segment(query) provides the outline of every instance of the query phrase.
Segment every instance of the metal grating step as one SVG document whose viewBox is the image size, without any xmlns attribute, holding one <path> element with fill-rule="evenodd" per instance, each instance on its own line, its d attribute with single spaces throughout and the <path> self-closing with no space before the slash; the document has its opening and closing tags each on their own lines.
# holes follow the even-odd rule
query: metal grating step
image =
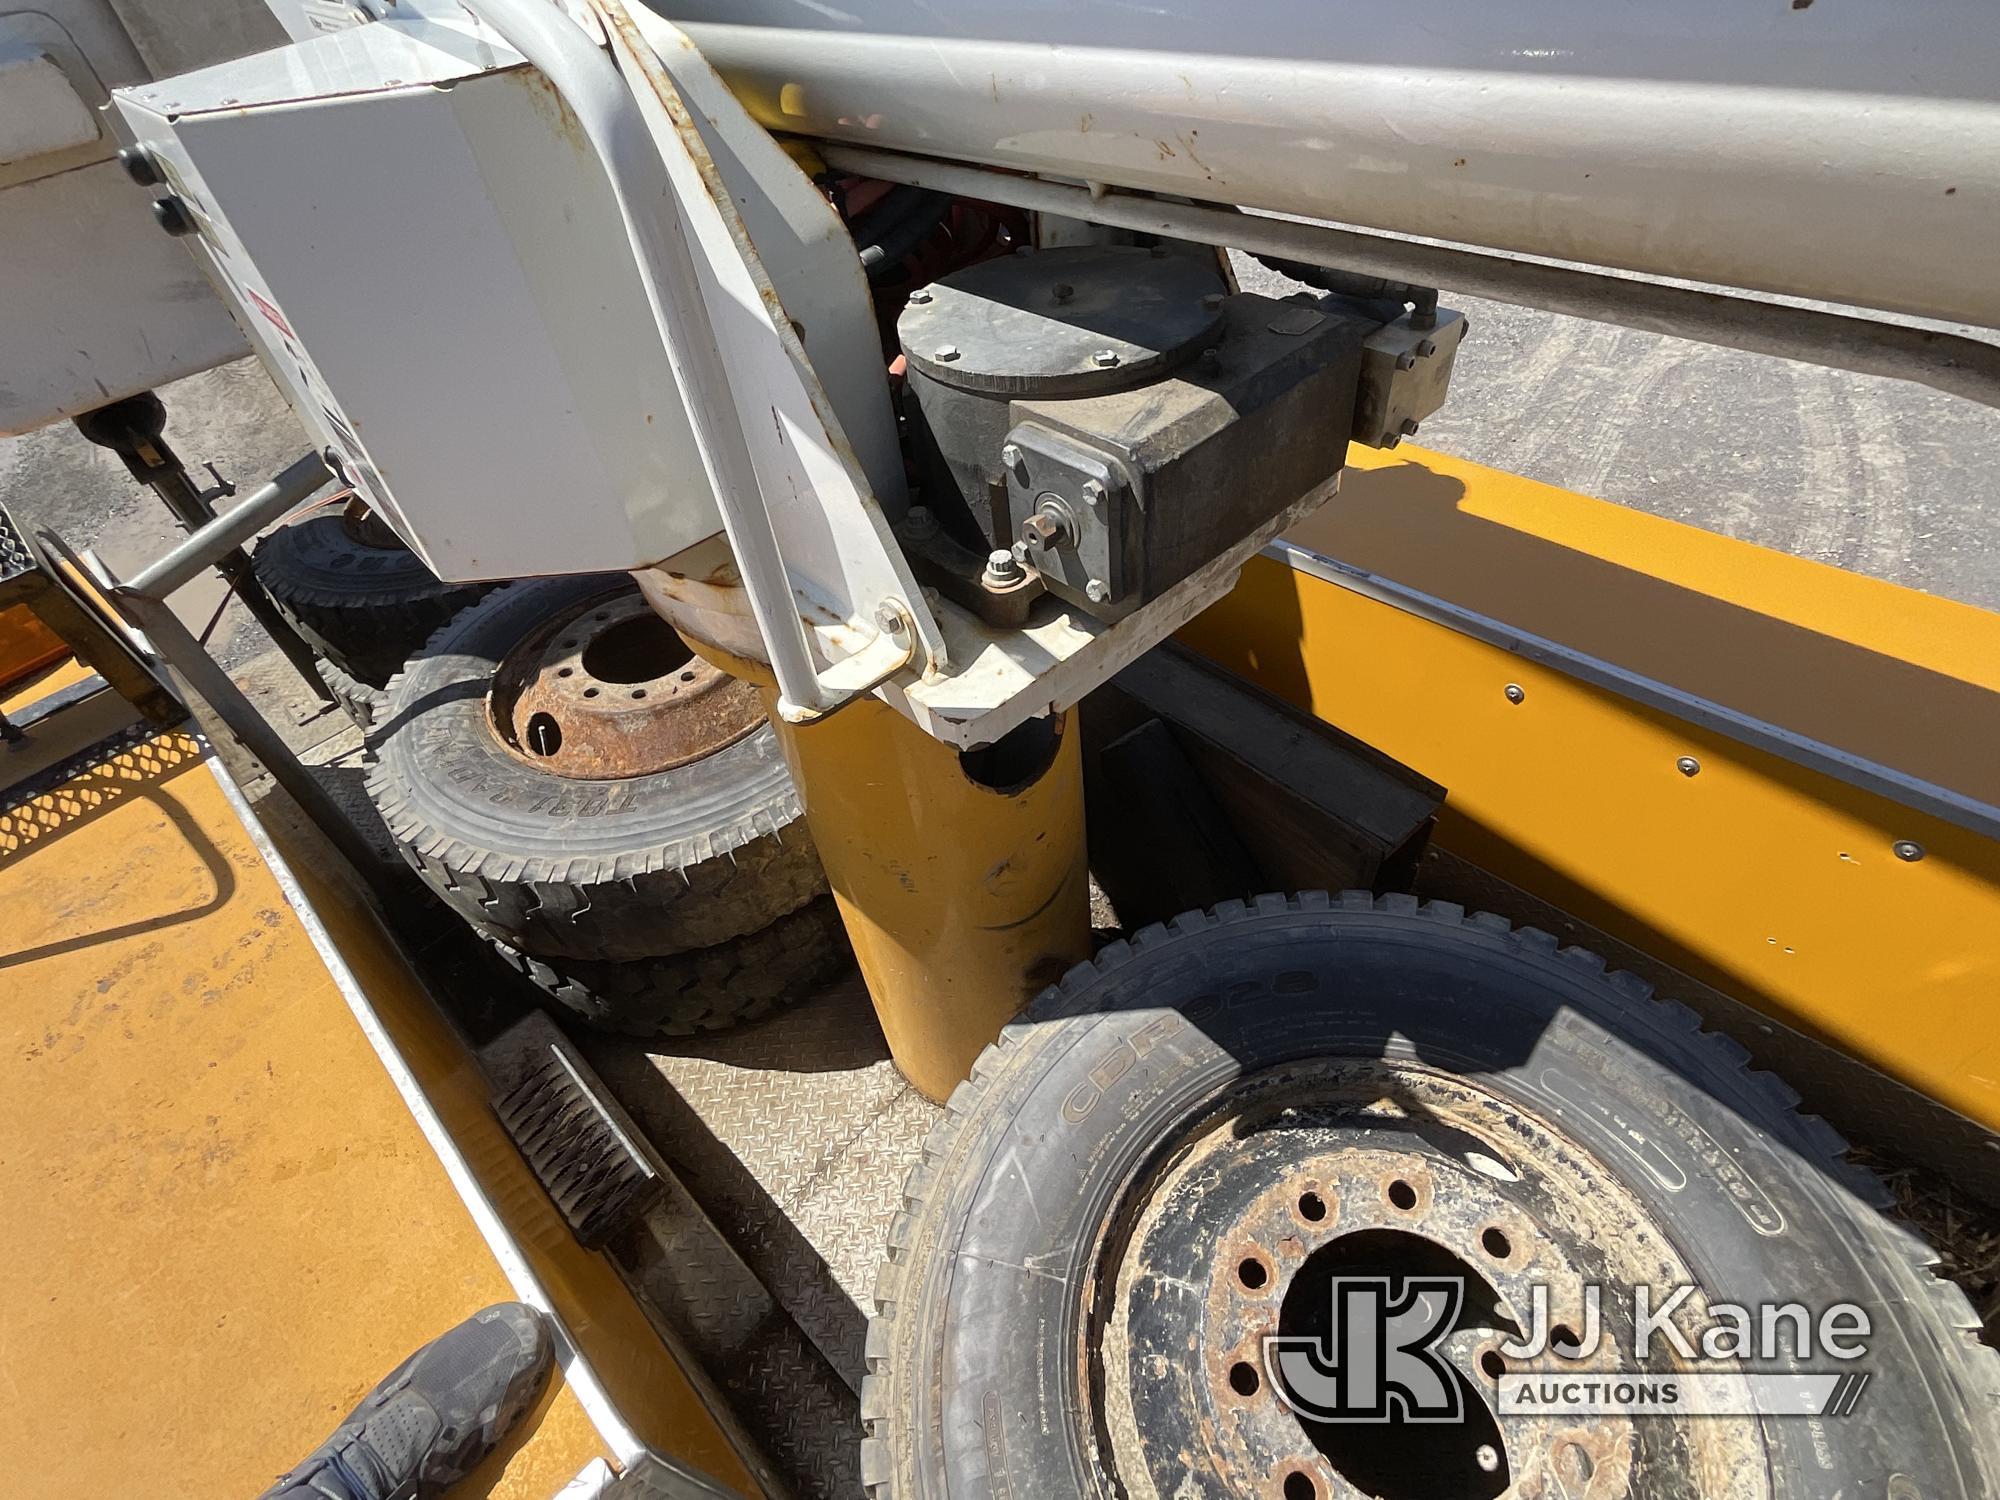
<svg viewBox="0 0 2000 1500">
<path fill-rule="evenodd" d="M 495 1104 L 497 1114 L 578 1239 L 586 1247 L 600 1248 L 614 1235 L 634 1222 L 663 1195 L 664 1183 L 658 1171 L 601 1099 L 593 1076 L 546 1019 L 536 1015 L 520 1025 L 533 1028 L 537 1021 L 549 1034 L 535 1037 L 517 1080 Z"/>
</svg>

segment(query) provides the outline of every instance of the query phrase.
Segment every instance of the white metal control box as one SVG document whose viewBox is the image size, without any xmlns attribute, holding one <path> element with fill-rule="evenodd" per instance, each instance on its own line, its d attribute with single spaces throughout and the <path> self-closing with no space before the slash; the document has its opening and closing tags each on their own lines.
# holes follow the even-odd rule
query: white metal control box
<svg viewBox="0 0 2000 1500">
<path fill-rule="evenodd" d="M 149 149 L 194 226 L 186 236 L 332 462 L 443 579 L 466 580 L 642 568 L 713 536 L 720 518 L 609 187 L 576 119 L 540 74 L 479 33 L 419 18 L 356 27 L 117 95 L 130 134 Z"/>
</svg>

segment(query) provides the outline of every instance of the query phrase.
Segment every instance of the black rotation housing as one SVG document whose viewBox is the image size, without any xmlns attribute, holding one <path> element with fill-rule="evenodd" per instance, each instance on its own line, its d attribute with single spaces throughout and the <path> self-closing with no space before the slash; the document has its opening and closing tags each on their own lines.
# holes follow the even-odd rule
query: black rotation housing
<svg viewBox="0 0 2000 1500">
<path fill-rule="evenodd" d="M 1067 604 L 1109 623 L 1138 609 L 1337 476 L 1345 460 L 1357 398 L 1363 341 L 1380 325 L 1332 302 L 1286 302 L 1228 291 L 1214 261 L 1133 246 L 1083 246 L 983 262 L 916 292 L 897 325 L 908 371 L 906 411 L 926 505 L 964 546 L 982 551 L 1007 548 Z"/>
</svg>

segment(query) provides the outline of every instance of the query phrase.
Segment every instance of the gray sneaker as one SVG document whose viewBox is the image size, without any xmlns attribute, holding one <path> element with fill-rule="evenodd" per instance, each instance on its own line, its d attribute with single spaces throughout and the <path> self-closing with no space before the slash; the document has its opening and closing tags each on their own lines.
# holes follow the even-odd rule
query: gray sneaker
<svg viewBox="0 0 2000 1500">
<path fill-rule="evenodd" d="M 376 1386 L 323 1444 L 267 1491 L 261 1500 L 429 1500 L 474 1468 L 539 1397 L 552 1363 L 552 1345 L 545 1317 L 531 1306 L 510 1302 L 489 1307 L 420 1348 Z"/>
</svg>

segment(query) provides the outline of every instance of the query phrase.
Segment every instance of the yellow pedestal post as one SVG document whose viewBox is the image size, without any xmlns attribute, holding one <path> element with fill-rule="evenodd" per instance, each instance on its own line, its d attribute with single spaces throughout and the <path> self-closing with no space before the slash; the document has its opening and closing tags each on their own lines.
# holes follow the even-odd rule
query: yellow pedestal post
<svg viewBox="0 0 2000 1500">
<path fill-rule="evenodd" d="M 992 749 L 962 756 L 872 697 L 811 725 L 789 725 L 772 716 L 804 802 L 806 815 L 896 1064 L 920 1093 L 940 1102 L 968 1075 L 975 1058 L 1027 1001 L 1091 951 L 1081 765 L 1074 713 L 1032 723 Z"/>
</svg>

